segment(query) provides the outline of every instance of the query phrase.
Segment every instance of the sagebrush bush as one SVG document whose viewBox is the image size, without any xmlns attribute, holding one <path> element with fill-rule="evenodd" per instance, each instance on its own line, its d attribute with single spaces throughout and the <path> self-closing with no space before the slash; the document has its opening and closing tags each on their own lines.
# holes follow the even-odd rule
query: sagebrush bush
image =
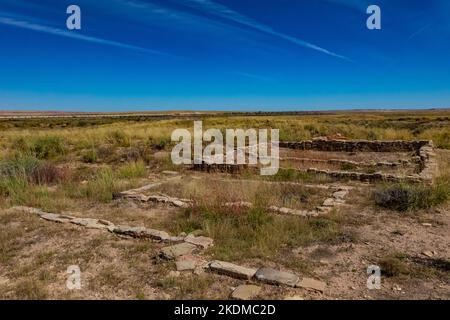
<svg viewBox="0 0 450 320">
<path fill-rule="evenodd" d="M 450 185 L 448 180 L 439 180 L 432 186 L 421 185 L 397 184 L 389 186 L 383 186 L 378 188 L 374 193 L 374 199 L 377 206 L 403 212 L 429 208 L 443 203 L 450 198 Z"/>
</svg>

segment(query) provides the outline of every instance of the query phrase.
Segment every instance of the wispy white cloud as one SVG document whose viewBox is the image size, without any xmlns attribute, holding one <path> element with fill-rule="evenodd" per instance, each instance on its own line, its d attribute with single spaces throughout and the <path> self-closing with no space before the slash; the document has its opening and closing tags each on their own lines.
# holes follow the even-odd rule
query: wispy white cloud
<svg viewBox="0 0 450 320">
<path fill-rule="evenodd" d="M 40 24 L 29 22 L 21 19 L 17 19 L 9 17 L 0 16 L 0 24 L 2 24 L 16 27 L 31 30 L 60 36 L 99 44 L 112 46 L 141 52 L 146 53 L 160 55 L 169 55 L 163 52 L 149 49 L 124 43 L 100 38 L 90 36 L 81 34 L 74 31 L 70 31 L 56 28 Z"/>
<path fill-rule="evenodd" d="M 408 38 L 410 40 L 417 36 L 423 32 L 431 26 L 431 24 L 428 24 L 420 28 L 411 34 Z"/>
<path fill-rule="evenodd" d="M 271 78 L 255 74 L 245 72 L 235 71 L 234 74 L 248 78 L 257 80 L 267 82 L 272 82 L 273 80 Z"/>
<path fill-rule="evenodd" d="M 279 32 L 268 26 L 258 22 L 223 5 L 209 0 L 187 0 L 180 3 L 203 11 L 209 14 L 217 16 L 221 18 L 241 24 L 264 33 L 269 34 L 298 45 L 335 57 L 349 61 L 352 61 L 348 57 L 341 55 L 319 46 L 309 42 L 287 34 Z"/>
</svg>

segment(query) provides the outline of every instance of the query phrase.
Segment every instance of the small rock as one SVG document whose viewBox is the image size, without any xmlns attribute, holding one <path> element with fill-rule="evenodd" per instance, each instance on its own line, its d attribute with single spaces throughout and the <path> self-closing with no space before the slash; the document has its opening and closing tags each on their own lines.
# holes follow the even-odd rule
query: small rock
<svg viewBox="0 0 450 320">
<path fill-rule="evenodd" d="M 294 287 L 299 279 L 296 275 L 288 272 L 280 271 L 270 268 L 263 267 L 257 270 L 255 277 L 260 281 L 271 284 L 284 285 Z"/>
<path fill-rule="evenodd" d="M 233 299 L 244 300 L 249 300 L 254 298 L 260 293 L 261 289 L 259 286 L 253 285 L 240 285 L 232 292 L 231 296 Z"/>
<path fill-rule="evenodd" d="M 213 271 L 233 277 L 241 279 L 246 279 L 248 280 L 252 278 L 255 274 L 257 270 L 253 268 L 249 268 L 222 261 L 214 260 L 209 263 L 209 268 Z"/>
<path fill-rule="evenodd" d="M 428 251 L 424 251 L 421 253 L 425 256 L 429 257 L 433 257 L 434 255 L 432 251 L 430 251 L 426 250 Z"/>
<path fill-rule="evenodd" d="M 395 284 L 394 284 L 392 289 L 395 291 L 401 291 L 402 289 L 399 285 Z"/>
<path fill-rule="evenodd" d="M 296 287 L 301 287 L 307 289 L 315 290 L 320 292 L 324 292 L 326 285 L 324 282 L 310 278 L 302 278 L 296 285 Z"/>
<path fill-rule="evenodd" d="M 432 227 L 432 224 L 430 223 L 422 223 L 422 226 L 428 227 Z"/>
<path fill-rule="evenodd" d="M 174 175 L 178 175 L 179 173 L 175 171 L 164 170 L 166 171 L 162 171 L 162 174 L 168 175 L 172 175 L 172 176 Z"/>
<path fill-rule="evenodd" d="M 160 256 L 168 260 L 172 260 L 175 259 L 180 256 L 184 255 L 191 254 L 195 251 L 197 247 L 195 245 L 188 243 L 184 242 L 184 243 L 177 244 L 172 246 L 165 247 L 161 249 Z"/>
</svg>

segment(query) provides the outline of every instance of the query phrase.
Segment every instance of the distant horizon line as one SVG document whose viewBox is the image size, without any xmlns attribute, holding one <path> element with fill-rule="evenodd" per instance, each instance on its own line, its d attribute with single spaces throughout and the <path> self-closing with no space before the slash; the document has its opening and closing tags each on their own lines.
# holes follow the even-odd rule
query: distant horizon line
<svg viewBox="0 0 450 320">
<path fill-rule="evenodd" d="M 186 113 L 265 113 L 291 113 L 314 112 L 346 112 L 383 111 L 430 111 L 437 110 L 450 111 L 450 107 L 404 107 L 382 108 L 376 107 L 354 108 L 325 108 L 321 109 L 313 108 L 284 109 L 270 108 L 265 109 L 239 108 L 234 109 L 228 108 L 219 108 L 215 109 L 204 108 L 194 109 L 187 108 L 185 109 L 169 108 L 138 110 L 132 110 L 102 111 L 98 110 L 94 111 L 67 110 L 57 109 L 21 109 L 23 108 L 16 109 L 0 108 L 0 114 L 14 113 L 18 114 L 29 113 L 47 113 L 70 114 L 146 114 L 162 112 L 160 113 L 177 113 L 181 112 Z"/>
</svg>

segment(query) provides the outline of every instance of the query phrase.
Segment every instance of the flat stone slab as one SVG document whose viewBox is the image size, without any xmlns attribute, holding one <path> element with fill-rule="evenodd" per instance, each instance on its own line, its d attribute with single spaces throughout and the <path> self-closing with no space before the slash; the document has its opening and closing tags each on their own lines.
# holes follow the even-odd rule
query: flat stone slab
<svg viewBox="0 0 450 320">
<path fill-rule="evenodd" d="M 242 300 L 249 300 L 255 298 L 260 293 L 261 289 L 259 286 L 253 285 L 240 285 L 232 292 L 231 296 L 233 299 Z"/>
<path fill-rule="evenodd" d="M 326 285 L 327 284 L 323 282 L 315 279 L 309 278 L 302 278 L 296 285 L 296 287 L 299 287 L 307 289 L 314 290 L 321 292 L 324 292 Z"/>
<path fill-rule="evenodd" d="M 318 212 L 313 211 L 301 210 L 293 209 L 284 207 L 270 206 L 269 209 L 271 211 L 279 214 L 286 215 L 292 215 L 304 217 L 314 217 L 318 215 Z"/>
<path fill-rule="evenodd" d="M 344 190 L 339 190 L 341 191 L 337 191 L 333 193 L 333 197 L 337 199 L 341 199 L 341 200 L 345 198 L 348 193 L 348 191 Z"/>
<path fill-rule="evenodd" d="M 108 229 L 108 227 L 110 227 L 114 226 L 113 224 L 108 221 L 104 220 L 100 220 L 91 218 L 74 218 L 70 220 L 71 223 L 93 229 Z"/>
<path fill-rule="evenodd" d="M 250 202 L 241 201 L 237 202 L 227 202 L 223 205 L 226 207 L 235 208 L 241 208 L 239 207 L 246 208 L 252 208 L 253 206 L 254 205 Z"/>
<path fill-rule="evenodd" d="M 333 208 L 334 207 L 319 206 L 316 208 L 319 213 L 329 213 Z"/>
<path fill-rule="evenodd" d="M 58 214 L 50 213 L 44 213 L 39 216 L 43 219 L 50 221 L 61 223 L 65 223 L 69 222 L 69 219 L 63 218 Z"/>
<path fill-rule="evenodd" d="M 326 198 L 328 199 L 325 199 L 322 205 L 323 206 L 328 207 L 332 207 L 336 204 L 335 199 L 331 198 Z"/>
<path fill-rule="evenodd" d="M 175 261 L 177 271 L 193 271 L 197 269 L 198 267 L 202 267 L 206 265 L 207 261 L 198 256 L 187 254 L 188 255 L 183 255 L 176 258 L 176 263 Z"/>
<path fill-rule="evenodd" d="M 271 284 L 281 285 L 285 285 L 293 287 L 296 285 L 300 278 L 296 275 L 288 272 L 280 271 L 270 268 L 263 267 L 263 268 L 258 269 L 255 275 L 256 279 L 263 282 Z"/>
<path fill-rule="evenodd" d="M 209 263 L 209 267 L 211 270 L 221 274 L 224 274 L 236 278 L 241 279 L 245 279 L 249 280 L 256 274 L 257 269 L 240 266 L 232 263 L 222 261 L 214 260 Z"/>
<path fill-rule="evenodd" d="M 201 247 L 204 249 L 214 245 L 213 244 L 214 240 L 212 238 L 201 236 L 195 236 L 190 234 L 184 238 L 184 241 Z"/>
<path fill-rule="evenodd" d="M 182 243 L 171 246 L 165 247 L 161 249 L 160 256 L 163 258 L 170 260 L 176 259 L 177 257 L 185 255 L 191 254 L 198 248 L 194 245 L 189 243 L 184 242 Z"/>
</svg>

